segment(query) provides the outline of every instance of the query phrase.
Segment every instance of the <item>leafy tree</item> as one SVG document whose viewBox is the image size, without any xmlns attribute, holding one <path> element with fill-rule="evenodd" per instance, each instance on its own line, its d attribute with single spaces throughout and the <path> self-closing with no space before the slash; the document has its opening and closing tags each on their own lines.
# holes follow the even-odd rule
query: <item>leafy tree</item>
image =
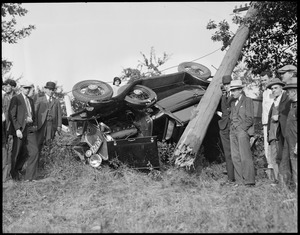
<svg viewBox="0 0 300 235">
<path fill-rule="evenodd" d="M 16 17 L 18 16 L 21 17 L 26 15 L 28 11 L 25 9 L 21 7 L 21 3 L 2 3 L 1 5 L 2 27 L 2 43 L 7 43 L 12 44 L 17 43 L 17 41 L 26 37 L 30 35 L 32 31 L 32 30 L 36 29 L 34 25 L 29 25 L 28 27 L 24 27 L 20 29 L 16 29 L 17 23 Z M 8 72 L 9 72 L 13 64 L 12 62 L 5 59 L 2 59 L 2 76 Z"/>
<path fill-rule="evenodd" d="M 279 2 L 260 1 L 256 2 L 252 2 L 253 6 L 257 9 L 257 14 L 249 19 L 243 19 L 237 12 L 232 20 L 234 24 L 240 25 L 242 23 L 249 24 L 250 34 L 242 50 L 239 62 L 243 61 L 255 76 L 256 75 L 267 69 L 275 71 L 279 68 L 287 64 L 297 64 L 297 2 Z M 219 41 L 223 43 L 222 51 L 229 46 L 234 36 L 230 29 L 229 23 L 224 20 L 217 24 L 211 19 L 207 25 L 207 30 L 216 30 L 211 39 L 214 41 Z"/>
<path fill-rule="evenodd" d="M 134 68 L 127 68 L 123 69 L 121 79 L 128 78 L 126 77 L 130 78 L 128 82 L 130 83 L 136 80 L 147 77 L 151 77 L 161 75 L 161 70 L 160 72 L 159 67 L 163 65 L 170 57 L 165 51 L 162 56 L 163 57 L 157 57 L 155 52 L 154 47 L 151 47 L 149 58 L 148 60 L 147 56 L 144 53 L 140 52 L 143 58 L 143 60 L 138 60 L 139 64 L 138 62 L 137 68 L 133 69 Z"/>
<path fill-rule="evenodd" d="M 160 59 L 160 57 L 157 57 L 155 52 L 154 47 L 151 47 L 149 58 L 149 60 L 144 53 L 140 52 L 143 57 L 143 61 L 137 61 L 139 62 L 138 67 L 142 72 L 145 68 L 146 70 L 143 74 L 143 76 L 148 77 L 156 76 L 161 75 L 161 73 L 158 68 L 164 64 L 170 57 L 165 51 Z"/>
<path fill-rule="evenodd" d="M 128 84 L 129 83 L 130 83 L 134 81 L 142 78 L 144 76 L 140 73 L 142 72 L 138 69 L 128 68 L 124 68 L 126 69 L 123 69 L 122 73 L 123 73 L 121 77 L 120 78 L 122 79 L 129 78 Z"/>
</svg>

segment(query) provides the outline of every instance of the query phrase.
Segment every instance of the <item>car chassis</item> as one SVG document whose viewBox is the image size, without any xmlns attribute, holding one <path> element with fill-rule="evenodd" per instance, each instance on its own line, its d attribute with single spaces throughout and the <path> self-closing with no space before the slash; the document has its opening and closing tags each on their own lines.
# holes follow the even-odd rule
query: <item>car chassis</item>
<svg viewBox="0 0 300 235">
<path fill-rule="evenodd" d="M 158 154 L 157 141 L 178 142 L 179 139 L 190 119 L 194 109 L 198 104 L 206 89 L 209 84 L 207 80 L 210 75 L 210 71 L 200 78 L 185 71 L 181 71 L 176 73 L 137 80 L 120 88 L 117 95 L 112 98 L 112 89 L 107 83 L 96 80 L 88 80 L 80 82 L 73 87 L 73 93 L 74 97 L 87 103 L 84 109 L 69 116 L 67 121 L 83 125 L 81 131 L 77 136 L 76 141 L 73 141 L 74 150 L 81 160 L 89 164 L 93 167 L 98 168 L 103 163 L 109 163 L 117 159 L 126 164 L 137 169 L 145 169 L 151 167 L 156 168 L 160 168 L 160 160 Z M 219 118 L 213 118 L 210 125 L 214 128 L 218 127 L 217 122 Z"/>
</svg>

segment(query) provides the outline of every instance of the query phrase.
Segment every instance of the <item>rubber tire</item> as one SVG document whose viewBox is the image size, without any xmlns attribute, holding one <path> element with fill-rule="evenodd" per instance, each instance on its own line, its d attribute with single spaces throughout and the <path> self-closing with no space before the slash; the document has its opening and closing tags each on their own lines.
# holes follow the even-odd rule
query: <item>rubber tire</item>
<svg viewBox="0 0 300 235">
<path fill-rule="evenodd" d="M 151 89 L 145 86 L 141 85 L 135 85 L 132 89 L 131 91 L 135 89 L 137 89 L 141 90 L 145 93 L 148 94 L 149 98 L 150 99 L 145 100 L 134 99 L 127 95 L 126 94 L 125 100 L 129 106 L 140 109 L 148 107 L 151 107 L 157 100 L 157 96 L 155 92 Z M 150 100 L 150 103 L 149 101 Z"/>
<path fill-rule="evenodd" d="M 106 100 L 110 99 L 113 95 L 113 90 L 111 86 L 107 83 L 102 81 L 96 80 L 85 80 L 80 82 L 79 82 L 74 85 L 72 91 L 73 96 L 78 100 L 82 102 L 88 102 L 92 100 Z M 92 95 L 86 94 L 81 92 L 81 90 L 88 87 L 90 85 L 96 85 L 105 92 L 102 93 L 104 94 L 98 95 Z"/>
<path fill-rule="evenodd" d="M 178 65 L 178 71 L 180 72 L 184 71 L 187 72 L 196 78 L 198 78 L 207 82 L 210 82 L 206 80 L 211 77 L 211 71 L 205 66 L 201 64 L 193 62 L 184 62 Z M 195 70 L 201 70 L 202 72 L 202 74 L 200 74 Z M 190 68 L 193 66 L 195 68 Z"/>
</svg>

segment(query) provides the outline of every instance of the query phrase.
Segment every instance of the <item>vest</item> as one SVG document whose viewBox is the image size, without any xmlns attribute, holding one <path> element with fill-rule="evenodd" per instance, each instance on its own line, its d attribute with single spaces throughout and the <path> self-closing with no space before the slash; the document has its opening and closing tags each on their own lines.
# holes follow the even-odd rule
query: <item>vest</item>
<svg viewBox="0 0 300 235">
<path fill-rule="evenodd" d="M 238 111 L 237 106 L 232 106 L 231 114 L 232 113 L 231 125 L 235 127 L 235 128 L 239 126 L 240 125 L 240 121 L 238 117 Z"/>
</svg>

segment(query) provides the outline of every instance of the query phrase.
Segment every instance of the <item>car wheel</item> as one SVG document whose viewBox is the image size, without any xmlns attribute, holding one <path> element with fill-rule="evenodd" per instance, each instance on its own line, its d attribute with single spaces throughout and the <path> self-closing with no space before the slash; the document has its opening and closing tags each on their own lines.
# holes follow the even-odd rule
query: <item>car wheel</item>
<svg viewBox="0 0 300 235">
<path fill-rule="evenodd" d="M 187 72 L 196 78 L 200 79 L 207 82 L 210 82 L 206 80 L 211 77 L 211 71 L 205 66 L 204 65 L 193 62 L 184 62 L 180 64 L 179 63 L 178 70 L 179 72 L 183 71 Z"/>
<path fill-rule="evenodd" d="M 113 94 L 113 90 L 111 86 L 108 83 L 97 80 L 86 80 L 79 82 L 74 85 L 72 91 L 72 93 L 76 99 L 82 102 L 89 102 L 93 100 L 106 100 L 111 98 Z"/>
<path fill-rule="evenodd" d="M 128 93 L 125 98 L 125 100 L 129 106 L 136 108 L 144 108 L 152 106 L 157 100 L 157 96 L 155 92 L 151 89 L 145 86 L 141 85 L 135 85 Z"/>
</svg>

